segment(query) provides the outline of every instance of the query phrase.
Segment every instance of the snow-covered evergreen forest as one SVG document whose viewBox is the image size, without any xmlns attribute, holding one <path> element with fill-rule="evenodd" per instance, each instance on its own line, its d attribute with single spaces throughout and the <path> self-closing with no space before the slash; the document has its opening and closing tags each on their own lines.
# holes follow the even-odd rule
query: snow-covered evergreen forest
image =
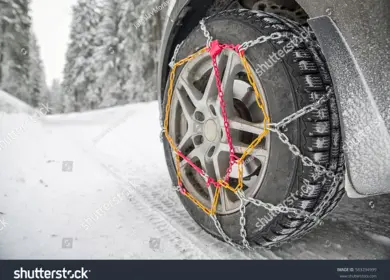
<svg viewBox="0 0 390 280">
<path fill-rule="evenodd" d="M 0 0 L 0 89 L 13 94 L 16 97 L 35 107 L 44 102 L 47 102 L 49 93 L 46 84 L 44 70 L 36 38 L 31 29 L 31 20 L 29 6 L 29 0 Z"/>
<path fill-rule="evenodd" d="M 38 107 L 40 103 L 49 102 L 57 113 L 77 112 L 109 107 L 118 105 L 155 100 L 156 96 L 155 77 L 158 55 L 157 56 L 168 0 L 78 0 L 72 11 L 72 22 L 70 28 L 70 35 L 63 72 L 62 80 L 53 80 L 48 88 L 46 84 L 45 71 L 42 61 L 38 42 L 32 30 L 30 10 L 31 0 L 0 0 L 0 88 L 33 106 Z"/>
</svg>

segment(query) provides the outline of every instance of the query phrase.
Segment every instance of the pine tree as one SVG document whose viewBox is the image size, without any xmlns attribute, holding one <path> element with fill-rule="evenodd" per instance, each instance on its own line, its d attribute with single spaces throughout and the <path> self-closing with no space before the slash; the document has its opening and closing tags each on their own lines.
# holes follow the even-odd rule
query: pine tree
<svg viewBox="0 0 390 280">
<path fill-rule="evenodd" d="M 129 98 L 128 102 L 137 102 L 148 101 L 156 99 L 156 76 L 158 60 L 158 51 L 162 30 L 162 19 L 161 10 L 165 7 L 160 0 L 152 0 L 147 2 L 143 1 L 134 1 L 135 8 L 127 10 L 127 17 L 122 26 L 122 30 L 125 38 L 124 45 L 124 49 L 131 49 L 132 51 L 128 53 L 129 57 L 127 61 L 132 62 L 127 65 L 131 74 L 127 82 L 126 87 L 127 91 L 133 93 Z"/>
<path fill-rule="evenodd" d="M 4 90 L 24 101 L 29 102 L 30 100 L 28 87 L 29 75 L 29 43 L 31 20 L 29 14 L 29 0 L 1 0 L 0 3 L 0 87 Z"/>
<path fill-rule="evenodd" d="M 48 89 L 46 84 L 46 80 L 44 71 L 44 67 L 40 55 L 40 50 L 37 43 L 36 36 L 32 33 L 30 36 L 30 41 L 29 50 L 30 48 L 29 56 L 30 60 L 29 67 L 29 88 L 30 104 L 34 107 L 38 107 L 42 104 L 46 104 L 48 101 Z"/>
<path fill-rule="evenodd" d="M 102 14 L 103 18 L 98 27 L 95 41 L 96 47 L 96 51 L 94 55 L 94 63 L 96 71 L 96 77 L 95 92 L 89 95 L 89 100 L 93 95 L 95 100 L 100 101 L 99 107 L 103 108 L 112 106 L 118 104 L 124 99 L 122 90 L 124 82 L 123 79 L 122 70 L 120 67 L 121 59 L 123 59 L 123 51 L 119 47 L 122 39 L 119 34 L 119 25 L 123 17 L 123 0 L 104 0 L 102 3 Z"/>
<path fill-rule="evenodd" d="M 79 0 L 77 4 L 73 9 L 73 18 L 71 28 L 70 41 L 71 41 L 68 47 L 66 58 L 66 64 L 64 70 L 64 79 L 63 86 L 65 95 L 64 100 L 66 108 L 66 111 L 80 111 L 91 108 L 91 104 L 86 100 L 87 91 L 93 89 L 96 79 L 95 74 L 95 70 L 93 66 L 93 55 L 95 48 L 94 44 L 96 32 L 96 28 L 100 20 L 100 17 L 97 4 L 95 0 Z"/>
<path fill-rule="evenodd" d="M 63 113 L 64 106 L 63 102 L 64 96 L 62 92 L 62 90 L 60 82 L 58 79 L 54 79 L 52 82 L 50 89 L 49 102 L 51 108 L 53 108 L 53 112 L 56 113 Z"/>
<path fill-rule="evenodd" d="M 162 32 L 163 9 L 167 9 L 167 1 L 157 0 L 144 1 L 138 0 L 99 0 L 80 0 L 74 10 L 74 17 L 71 33 L 71 41 L 67 53 L 67 61 L 64 71 L 64 81 L 62 85 L 64 96 L 65 111 L 79 111 L 85 109 L 91 109 L 108 107 L 130 103 L 157 99 L 155 77 L 157 70 L 159 44 Z M 84 16 L 89 13 L 89 19 Z"/>
<path fill-rule="evenodd" d="M 154 56 L 153 52 L 149 52 L 147 57 L 144 56 L 144 52 L 149 50 L 149 45 L 143 43 L 142 28 L 139 28 L 139 20 L 143 10 L 142 5 L 142 1 L 134 1 L 131 3 L 126 3 L 124 6 L 124 17 L 120 24 L 120 35 L 123 39 L 120 46 L 120 50 L 125 50 L 124 57 L 122 61 L 121 69 L 123 69 L 125 73 L 125 84 L 123 88 L 126 93 L 126 101 L 131 103 L 136 102 L 143 101 L 143 93 L 144 95 L 146 81 L 144 76 L 147 76 L 148 69 L 144 68 L 145 64 L 145 59 L 148 60 Z M 148 3 L 143 3 L 147 5 L 148 7 Z"/>
<path fill-rule="evenodd" d="M 155 75 L 157 67 L 157 53 L 158 47 L 161 37 L 161 16 L 158 11 L 160 0 L 153 0 L 148 2 L 136 0 L 132 1 L 120 0 L 105 0 L 103 3 L 103 20 L 99 26 L 96 40 L 98 45 L 95 60 L 98 66 L 96 68 L 101 70 L 97 73 L 98 80 L 102 82 L 100 85 L 102 96 L 102 102 L 100 107 L 104 107 L 142 101 L 148 101 L 156 98 L 155 89 Z M 151 15 L 145 15 L 146 11 Z"/>
</svg>

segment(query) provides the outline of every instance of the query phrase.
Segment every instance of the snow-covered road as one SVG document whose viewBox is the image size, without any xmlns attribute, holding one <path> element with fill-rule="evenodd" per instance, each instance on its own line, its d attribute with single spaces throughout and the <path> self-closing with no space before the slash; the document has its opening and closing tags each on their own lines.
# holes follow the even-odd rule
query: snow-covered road
<svg viewBox="0 0 390 280">
<path fill-rule="evenodd" d="M 324 224 L 299 241 L 270 251 L 260 249 L 255 252 L 240 252 L 206 234 L 188 215 L 173 192 L 169 190 L 170 182 L 159 137 L 158 103 L 153 102 L 79 114 L 50 116 L 35 122 L 29 121 L 27 114 L 0 114 L 0 140 L 22 125 L 26 128 L 15 133 L 12 141 L 0 150 L 0 258 L 54 258 L 65 259 L 102 258 L 123 259 L 131 258 L 154 259 L 238 259 L 390 259 L 390 196 L 353 200 L 345 197 L 336 210 L 326 220 Z"/>
</svg>

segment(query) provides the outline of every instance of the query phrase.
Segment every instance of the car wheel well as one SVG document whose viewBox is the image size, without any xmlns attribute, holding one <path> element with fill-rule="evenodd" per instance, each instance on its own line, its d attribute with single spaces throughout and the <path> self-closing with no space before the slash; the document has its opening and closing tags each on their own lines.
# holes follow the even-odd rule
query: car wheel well
<svg viewBox="0 0 390 280">
<path fill-rule="evenodd" d="M 247 9 L 256 10 L 260 10 L 280 15 L 300 23 L 306 23 L 308 18 L 309 18 L 307 14 L 301 6 L 294 0 L 237 0 L 242 7 Z"/>
</svg>

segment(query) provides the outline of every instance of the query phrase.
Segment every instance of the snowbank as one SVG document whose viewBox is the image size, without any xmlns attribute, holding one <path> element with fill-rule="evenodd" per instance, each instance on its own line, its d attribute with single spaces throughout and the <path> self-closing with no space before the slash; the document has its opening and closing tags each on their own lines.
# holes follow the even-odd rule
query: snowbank
<svg viewBox="0 0 390 280">
<path fill-rule="evenodd" d="M 9 113 L 23 113 L 32 114 L 35 110 L 27 104 L 13 96 L 5 92 L 0 90 L 0 114 Z"/>
</svg>

